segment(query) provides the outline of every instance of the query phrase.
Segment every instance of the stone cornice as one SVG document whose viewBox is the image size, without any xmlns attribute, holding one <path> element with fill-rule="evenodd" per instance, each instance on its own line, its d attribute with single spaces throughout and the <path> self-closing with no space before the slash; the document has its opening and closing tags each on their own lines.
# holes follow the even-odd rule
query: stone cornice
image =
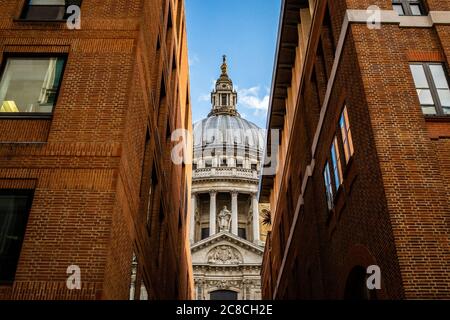
<svg viewBox="0 0 450 320">
<path fill-rule="evenodd" d="M 213 236 L 196 243 L 191 247 L 191 252 L 193 253 L 198 251 L 204 248 L 209 247 L 221 241 L 225 240 L 232 244 L 236 245 L 247 250 L 252 252 L 258 255 L 263 256 L 264 248 L 246 240 L 238 237 L 230 233 L 226 232 L 221 232 Z"/>
</svg>

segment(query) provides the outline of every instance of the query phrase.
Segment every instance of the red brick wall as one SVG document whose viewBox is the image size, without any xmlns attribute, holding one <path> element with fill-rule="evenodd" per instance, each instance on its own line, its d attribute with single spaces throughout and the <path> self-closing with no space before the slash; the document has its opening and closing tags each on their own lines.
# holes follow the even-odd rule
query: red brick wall
<svg viewBox="0 0 450 320">
<path fill-rule="evenodd" d="M 189 125 L 179 119 L 190 118 L 189 97 L 179 91 L 188 92 L 186 41 L 181 40 L 185 33 L 183 0 L 157 1 L 130 1 L 118 0 L 98 1 L 84 0 L 82 4 L 82 30 L 68 31 L 63 24 L 19 22 L 14 20 L 21 12 L 23 0 L 11 1 L 0 1 L 0 60 L 6 52 L 66 52 L 68 57 L 59 97 L 51 120 L 12 120 L 0 119 L 0 188 L 7 186 L 9 179 L 32 179 L 36 180 L 35 193 L 14 285 L 0 287 L 0 299 L 127 299 L 129 294 L 132 252 L 137 254 L 139 266 L 138 288 L 143 280 L 151 298 L 191 298 L 191 276 L 188 243 L 186 239 L 186 203 L 182 197 L 189 192 L 189 184 L 180 180 L 189 168 L 174 165 L 162 157 L 171 147 L 157 131 L 164 132 L 168 118 L 174 129 Z M 162 199 L 151 203 L 152 221 L 159 212 L 159 202 L 163 203 L 165 223 L 150 232 L 146 226 L 149 180 L 153 165 L 157 170 L 156 175 L 160 181 L 155 199 Z M 69 291 L 66 287 L 67 267 L 74 264 L 81 267 L 82 290 Z M 161 76 L 166 77 L 167 111 L 157 119 Z M 158 262 L 159 248 L 154 245 L 160 234 L 169 234 L 173 238 L 164 243 L 164 250 Z M 174 38 L 172 42 L 161 41 L 161 53 L 157 57 L 156 44 L 158 33 L 161 39 Z M 166 36 L 169 7 L 174 26 Z M 150 137 L 147 156 L 144 160 L 144 150 L 147 130 Z M 177 59 L 178 72 L 172 72 L 172 57 Z M 42 142 L 39 144 L 17 144 L 17 142 Z M 164 172 L 174 172 L 164 178 Z"/>
<path fill-rule="evenodd" d="M 318 142 L 313 175 L 308 181 L 295 227 L 290 224 L 284 231 L 294 228 L 288 252 L 279 252 L 287 247 L 287 239 L 280 236 L 280 228 L 290 215 L 288 205 L 282 195 L 271 207 L 275 218 L 270 239 L 270 258 L 266 253 L 263 264 L 263 293 L 265 298 L 271 298 L 279 276 L 282 256 L 286 256 L 276 297 L 280 299 L 304 298 L 308 299 L 331 298 L 343 299 L 349 272 L 356 266 L 380 265 L 382 275 L 382 289 L 376 292 L 376 298 L 448 298 L 450 283 L 448 275 L 449 263 L 449 239 L 448 224 L 450 216 L 449 193 L 449 146 L 450 120 L 446 118 L 426 121 L 420 107 L 409 67 L 409 61 L 445 61 L 448 68 L 449 26 L 438 26 L 431 28 L 400 28 L 396 25 L 383 24 L 381 30 L 370 30 L 363 24 L 350 24 Z M 317 128 L 317 101 L 324 101 L 321 60 L 314 54 L 317 46 L 330 44 L 317 41 L 319 33 L 323 42 L 328 40 L 315 27 L 304 70 L 302 94 L 298 101 L 291 137 L 291 152 L 287 153 L 286 168 L 281 184 L 282 194 L 292 190 L 294 200 L 299 199 L 300 193 L 296 186 L 307 173 L 307 166 L 311 160 L 312 138 Z M 355 153 L 349 165 L 344 170 L 344 180 L 335 202 L 335 209 L 330 213 L 327 208 L 323 172 L 334 135 L 340 135 L 337 125 L 343 105 L 347 105 L 353 137 Z M 348 0 L 344 1 L 329 1 L 334 37 L 339 34 L 346 3 L 350 9 L 365 9 L 369 5 L 376 4 L 385 9 L 391 9 L 391 1 Z M 435 2 L 427 1 L 431 10 L 450 10 L 450 1 Z M 324 1 L 320 1 L 317 26 L 321 25 L 321 14 L 326 10 Z M 313 70 L 318 81 L 316 86 L 310 81 Z"/>
</svg>

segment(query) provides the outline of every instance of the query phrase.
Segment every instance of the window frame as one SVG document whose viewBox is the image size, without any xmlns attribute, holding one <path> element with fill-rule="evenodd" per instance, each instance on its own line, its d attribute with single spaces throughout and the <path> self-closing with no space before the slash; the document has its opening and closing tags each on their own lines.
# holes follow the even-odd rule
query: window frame
<svg viewBox="0 0 450 320">
<path fill-rule="evenodd" d="M 398 15 L 400 16 L 426 16 L 427 14 L 427 9 L 423 1 L 421 0 L 392 0 L 392 6 L 394 11 L 394 7 L 395 5 L 399 5 L 402 7 L 404 15 Z M 411 9 L 411 5 L 418 5 L 421 12 L 421 15 L 414 15 Z"/>
<path fill-rule="evenodd" d="M 17 273 L 17 269 L 22 251 L 23 247 L 23 243 L 24 243 L 27 232 L 28 225 L 34 199 L 34 195 L 35 191 L 34 189 L 0 189 L 0 195 L 10 195 L 17 196 L 15 195 L 27 196 L 27 200 L 26 207 L 27 212 L 23 214 L 26 215 L 26 223 L 24 227 L 23 237 L 19 247 L 19 251 L 17 254 L 17 258 L 14 275 L 12 279 L 0 279 L 0 285 L 10 285 L 14 283 Z"/>
<path fill-rule="evenodd" d="M 7 65 L 8 59 L 20 58 L 22 59 L 26 58 L 30 59 L 39 58 L 58 58 L 64 59 L 64 64 L 61 73 L 60 82 L 57 89 L 55 93 L 55 97 L 54 104 L 52 108 L 52 112 L 47 113 L 43 112 L 0 112 L 0 120 L 3 119 L 51 119 L 53 116 L 55 108 L 57 107 L 61 89 L 64 82 L 64 78 L 68 61 L 68 53 L 19 53 L 9 52 L 3 54 L 2 60 L 0 64 L 0 82 L 3 77 Z"/>
<path fill-rule="evenodd" d="M 425 117 L 450 117 L 450 114 L 444 113 L 444 109 L 442 106 L 441 100 L 430 68 L 430 65 L 437 65 L 442 66 L 445 77 L 450 90 L 450 84 L 449 77 L 445 63 L 441 62 L 410 62 L 408 67 L 415 65 L 422 66 L 425 74 L 426 79 L 428 83 L 430 92 L 434 103 L 433 107 L 435 108 L 437 114 L 427 114 L 423 113 L 423 107 L 432 107 L 432 105 L 424 105 L 420 102 L 420 98 L 417 93 L 418 88 L 416 86 L 414 76 L 410 67 L 410 71 L 414 86 L 416 91 L 416 95 L 419 101 L 419 103 L 422 112 Z"/>
</svg>

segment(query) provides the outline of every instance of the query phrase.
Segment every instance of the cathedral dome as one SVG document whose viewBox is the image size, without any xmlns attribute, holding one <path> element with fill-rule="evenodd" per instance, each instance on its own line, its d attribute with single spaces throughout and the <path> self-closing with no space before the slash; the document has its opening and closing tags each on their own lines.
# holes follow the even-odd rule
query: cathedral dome
<svg viewBox="0 0 450 320">
<path fill-rule="evenodd" d="M 193 132 L 194 138 L 194 149 L 203 149 L 210 147 L 235 146 L 239 148 L 247 148 L 254 151 L 261 151 L 264 145 L 264 138 L 259 127 L 253 123 L 242 118 L 237 111 L 237 92 L 234 90 L 232 80 L 228 77 L 226 57 L 224 55 L 221 69 L 222 73 L 216 83 L 215 88 L 211 94 L 212 109 L 208 117 L 194 124 Z"/>
<path fill-rule="evenodd" d="M 236 145 L 240 147 L 247 147 L 261 151 L 264 144 L 264 140 L 259 127 L 253 123 L 244 119 L 237 115 L 217 114 L 219 115 L 212 115 L 194 124 L 193 135 L 194 133 L 194 148 L 204 148 L 210 146 L 228 145 L 232 146 Z"/>
</svg>

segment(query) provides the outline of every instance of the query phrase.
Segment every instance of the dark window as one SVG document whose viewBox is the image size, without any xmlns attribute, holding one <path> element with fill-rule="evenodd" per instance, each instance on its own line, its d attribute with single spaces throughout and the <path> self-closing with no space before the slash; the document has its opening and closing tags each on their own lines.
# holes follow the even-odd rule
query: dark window
<svg viewBox="0 0 450 320">
<path fill-rule="evenodd" d="M 222 104 L 220 105 L 225 106 L 227 105 L 227 98 L 226 94 L 222 94 L 221 96 L 222 100 Z"/>
<path fill-rule="evenodd" d="M 201 240 L 205 239 L 209 237 L 209 228 L 202 228 L 201 231 Z"/>
<path fill-rule="evenodd" d="M 205 168 L 211 168 L 212 166 L 212 159 L 208 159 L 210 160 L 205 160 Z"/>
<path fill-rule="evenodd" d="M 0 282 L 10 282 L 14 281 L 17 265 L 21 250 L 33 196 L 33 192 L 29 190 L 0 190 Z"/>
<path fill-rule="evenodd" d="M 418 0 L 393 0 L 393 9 L 401 16 L 417 16 L 426 15 L 426 11 L 422 1 Z"/>
<path fill-rule="evenodd" d="M 11 57 L 6 59 L 0 82 L 0 114 L 5 113 L 16 115 L 22 113 L 36 113 L 47 114 L 52 113 L 57 97 L 62 78 L 65 62 L 65 58 L 55 57 L 37 57 L 31 58 Z"/>
<path fill-rule="evenodd" d="M 233 291 L 227 290 L 218 290 L 210 293 L 210 300 L 237 300 L 237 293 Z"/>
<path fill-rule="evenodd" d="M 257 170 L 257 164 L 251 164 L 251 169 L 255 171 Z"/>
<path fill-rule="evenodd" d="M 192 168 L 193 170 L 197 170 L 197 163 L 193 163 Z"/>
<path fill-rule="evenodd" d="M 238 235 L 240 238 L 247 239 L 246 228 L 238 228 Z"/>
<path fill-rule="evenodd" d="M 22 13 L 21 18 L 27 20 L 34 20 L 41 21 L 50 20 L 50 21 L 67 19 L 69 15 L 67 13 L 67 8 L 73 5 L 81 6 L 81 0 L 28 0 L 26 3 Z"/>
<path fill-rule="evenodd" d="M 221 162 L 221 166 L 223 167 L 227 167 L 227 159 L 222 159 Z"/>
<path fill-rule="evenodd" d="M 421 106 L 422 110 L 425 115 L 450 115 L 450 90 L 446 72 L 442 63 L 415 63 L 410 65 L 410 67 Z"/>
</svg>

